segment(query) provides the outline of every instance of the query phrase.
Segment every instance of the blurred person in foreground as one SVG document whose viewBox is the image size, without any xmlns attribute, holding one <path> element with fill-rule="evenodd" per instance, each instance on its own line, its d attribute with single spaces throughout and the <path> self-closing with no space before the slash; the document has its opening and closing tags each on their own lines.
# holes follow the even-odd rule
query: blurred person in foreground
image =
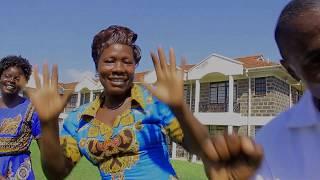
<svg viewBox="0 0 320 180">
<path fill-rule="evenodd" d="M 296 105 L 287 111 L 281 114 L 264 127 L 258 134 L 256 140 L 263 145 L 265 156 L 263 163 L 257 174 L 256 179 L 285 179 L 296 180 L 306 179 L 311 180 L 316 179 L 320 179 L 320 168 L 318 164 L 320 161 L 320 98 L 320 0 L 293 0 L 283 9 L 277 23 L 275 34 L 275 38 L 280 52 L 283 59 L 281 62 L 291 75 L 305 84 L 307 88 L 302 98 Z"/>
</svg>

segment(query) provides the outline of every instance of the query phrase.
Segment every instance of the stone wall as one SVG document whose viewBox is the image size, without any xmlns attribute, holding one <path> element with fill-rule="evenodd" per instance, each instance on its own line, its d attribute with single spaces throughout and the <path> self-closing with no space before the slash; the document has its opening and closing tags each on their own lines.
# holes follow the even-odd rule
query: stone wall
<svg viewBox="0 0 320 180">
<path fill-rule="evenodd" d="M 275 116 L 289 107 L 289 85 L 285 82 L 275 77 L 266 77 L 266 93 L 262 94 L 256 95 L 255 90 L 255 78 L 251 78 L 251 116 Z M 249 89 L 248 91 L 249 83 L 247 78 L 242 80 L 238 80 L 238 94 L 240 106 L 240 113 L 244 116 L 248 116 L 248 95 Z"/>
</svg>

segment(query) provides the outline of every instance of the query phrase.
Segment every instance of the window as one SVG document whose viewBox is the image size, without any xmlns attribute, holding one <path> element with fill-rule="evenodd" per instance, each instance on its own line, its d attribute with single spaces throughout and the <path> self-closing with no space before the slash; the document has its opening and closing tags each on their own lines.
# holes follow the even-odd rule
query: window
<svg viewBox="0 0 320 180">
<path fill-rule="evenodd" d="M 209 98 L 209 100 L 210 104 L 227 103 L 228 103 L 229 91 L 229 82 L 220 82 L 218 83 L 210 83 Z M 237 98 L 237 86 L 238 85 L 234 84 L 233 94 L 234 102 L 236 102 Z"/>
<path fill-rule="evenodd" d="M 77 94 L 73 94 L 70 99 L 69 106 L 72 107 L 76 107 L 77 101 L 78 94 L 77 96 Z"/>
<path fill-rule="evenodd" d="M 219 83 L 218 86 L 218 92 L 217 90 L 218 94 L 218 103 L 225 103 L 227 102 L 226 99 L 227 101 L 226 97 L 228 93 L 227 83 Z"/>
<path fill-rule="evenodd" d="M 81 94 L 81 98 L 80 105 L 86 104 L 89 103 L 90 99 L 90 92 L 88 93 L 83 93 Z"/>
<path fill-rule="evenodd" d="M 217 103 L 217 99 L 218 89 L 217 83 L 211 83 L 210 86 L 210 95 L 209 93 L 210 98 L 209 99 L 210 103 Z"/>
<path fill-rule="evenodd" d="M 264 77 L 262 78 L 255 78 L 255 95 L 265 95 L 266 93 L 266 78 Z"/>
<path fill-rule="evenodd" d="M 210 83 L 210 90 L 209 94 L 210 96 L 209 100 L 211 104 L 222 103 L 226 103 L 226 98 L 228 95 L 228 83 L 226 82 L 221 82 L 219 83 Z"/>
<path fill-rule="evenodd" d="M 190 102 L 189 101 L 188 97 L 189 91 L 189 86 L 188 85 L 184 85 L 184 98 L 186 103 Z"/>
<path fill-rule="evenodd" d="M 101 95 L 101 92 L 94 92 L 93 95 L 93 100 L 94 100 Z"/>
</svg>

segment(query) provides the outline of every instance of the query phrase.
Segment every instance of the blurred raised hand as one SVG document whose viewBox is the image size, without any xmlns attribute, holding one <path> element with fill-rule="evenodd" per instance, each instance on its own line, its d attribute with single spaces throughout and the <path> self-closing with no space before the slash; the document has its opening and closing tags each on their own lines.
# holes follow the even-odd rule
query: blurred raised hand
<svg viewBox="0 0 320 180">
<path fill-rule="evenodd" d="M 65 91 L 62 95 L 58 92 L 58 69 L 57 65 L 53 65 L 51 77 L 49 71 L 48 64 L 43 64 L 43 82 L 40 81 L 37 65 L 34 69 L 34 79 L 36 88 L 31 90 L 30 89 L 26 91 L 27 94 L 35 108 L 42 123 L 53 121 L 58 119 L 59 115 L 63 110 L 69 98 L 73 92 L 72 90 Z"/>
<path fill-rule="evenodd" d="M 203 161 L 207 177 L 211 180 L 217 180 L 215 179 L 224 180 L 247 180 L 254 176 L 256 172 L 260 166 L 263 159 L 263 150 L 261 146 L 256 144 L 249 137 L 234 135 L 220 135 L 211 137 L 211 141 L 214 147 L 211 151 L 209 157 L 208 154 L 202 156 Z"/>
</svg>

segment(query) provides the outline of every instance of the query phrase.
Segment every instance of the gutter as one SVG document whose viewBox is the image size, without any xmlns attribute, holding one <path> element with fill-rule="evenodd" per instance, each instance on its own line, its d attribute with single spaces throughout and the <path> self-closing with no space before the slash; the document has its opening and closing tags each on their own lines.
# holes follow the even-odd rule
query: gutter
<svg viewBox="0 0 320 180">
<path fill-rule="evenodd" d="M 280 68 L 278 67 L 283 68 L 283 66 L 279 64 L 280 65 L 266 66 L 260 67 L 250 68 L 246 68 L 245 67 L 246 71 L 253 70 L 268 69 L 273 68 Z"/>
</svg>

